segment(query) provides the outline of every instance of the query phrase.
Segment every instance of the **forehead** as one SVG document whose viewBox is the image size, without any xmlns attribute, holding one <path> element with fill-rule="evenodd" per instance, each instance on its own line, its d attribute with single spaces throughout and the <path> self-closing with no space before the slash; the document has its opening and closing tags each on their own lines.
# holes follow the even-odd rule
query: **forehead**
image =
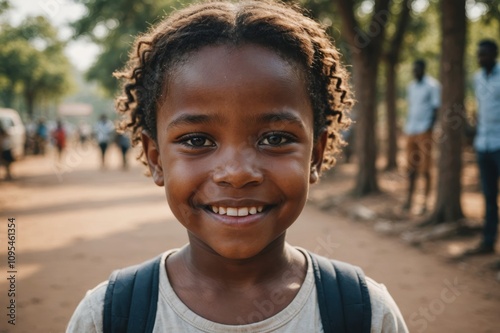
<svg viewBox="0 0 500 333">
<path fill-rule="evenodd" d="M 166 86 L 165 96 L 160 106 L 160 110 L 166 110 L 170 112 L 181 110 L 212 110 L 216 107 L 219 111 L 228 110 L 239 111 L 239 114 L 250 114 L 259 110 L 272 111 L 273 108 L 285 108 L 289 107 L 308 110 L 312 119 L 312 112 L 303 67 L 293 60 L 287 59 L 270 49 L 254 44 L 246 44 L 239 46 L 227 45 L 207 46 L 193 52 L 172 68 Z"/>
<path fill-rule="evenodd" d="M 264 79 L 290 81 L 291 77 L 305 86 L 305 71 L 301 65 L 295 61 L 282 55 L 268 48 L 255 44 L 248 43 L 240 45 L 228 45 L 224 44 L 215 46 L 205 46 L 182 57 L 181 60 L 174 64 L 169 76 L 168 84 L 175 80 L 175 84 L 194 83 L 208 77 L 214 83 L 218 83 L 242 80 L 252 81 L 258 81 Z"/>
</svg>

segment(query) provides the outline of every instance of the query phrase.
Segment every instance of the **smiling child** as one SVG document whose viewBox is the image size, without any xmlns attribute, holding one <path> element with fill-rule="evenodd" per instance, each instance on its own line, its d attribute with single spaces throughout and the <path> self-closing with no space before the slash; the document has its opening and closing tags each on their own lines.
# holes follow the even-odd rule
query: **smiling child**
<svg viewBox="0 0 500 333">
<path fill-rule="evenodd" d="M 152 290 L 146 330 L 137 328 L 136 307 L 127 308 L 123 316 L 117 315 L 117 301 L 110 294 L 126 294 L 118 273 L 86 294 L 72 317 L 67 332 L 89 332 L 126 331 L 116 325 L 123 317 L 129 332 L 407 332 L 403 318 L 385 287 L 364 276 L 359 269 L 337 262 L 332 274 L 319 273 L 318 267 L 326 260 L 285 242 L 286 230 L 294 223 L 305 205 L 310 184 L 317 182 L 321 171 L 332 166 L 341 142 L 339 131 L 350 122 L 346 114 L 352 103 L 345 70 L 340 61 L 340 55 L 322 28 L 295 8 L 280 3 L 264 1 L 242 1 L 238 2 L 208 2 L 190 6 L 174 13 L 137 39 L 127 67 L 116 75 L 124 80 L 124 93 L 118 100 L 119 110 L 128 116 L 133 142 L 142 144 L 142 158 L 148 166 L 155 184 L 164 187 L 168 204 L 176 218 L 187 230 L 189 242 L 184 248 L 166 251 L 151 265 L 155 270 L 150 277 L 157 282 L 144 282 L 145 266 L 135 267 L 131 276 Z M 352 294 L 342 282 L 343 268 L 356 273 L 350 282 L 359 287 L 362 303 L 343 305 L 332 313 L 341 317 L 343 329 L 334 329 L 339 321 L 326 318 L 322 299 L 329 291 L 328 279 L 339 279 L 339 293 Z M 338 293 L 326 301 L 342 302 Z M 359 321 L 361 329 L 353 328 Z"/>
</svg>

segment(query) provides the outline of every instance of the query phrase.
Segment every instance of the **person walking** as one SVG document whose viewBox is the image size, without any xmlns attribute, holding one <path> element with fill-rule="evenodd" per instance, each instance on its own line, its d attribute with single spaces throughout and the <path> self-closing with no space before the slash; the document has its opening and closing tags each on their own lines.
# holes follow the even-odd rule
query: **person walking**
<svg viewBox="0 0 500 333">
<path fill-rule="evenodd" d="M 36 129 L 35 140 L 35 154 L 39 154 L 43 155 L 45 154 L 45 150 L 49 136 L 49 131 L 44 118 L 40 118 L 42 119 L 39 119 L 38 124 Z"/>
<path fill-rule="evenodd" d="M 105 169 L 105 156 L 108 146 L 112 139 L 115 128 L 113 124 L 107 117 L 104 113 L 100 118 L 95 127 L 95 134 L 101 153 L 101 169 Z"/>
<path fill-rule="evenodd" d="M 116 143 L 120 149 L 122 156 L 122 169 L 124 170 L 128 170 L 127 153 L 131 145 L 130 139 L 127 133 L 117 133 L 116 138 Z"/>
<path fill-rule="evenodd" d="M 479 245 L 466 251 L 467 255 L 487 254 L 493 253 L 498 233 L 498 182 L 500 175 L 500 66 L 496 61 L 498 54 L 498 46 L 494 40 L 482 40 L 478 46 L 478 62 L 481 67 L 474 77 L 474 85 L 478 108 L 477 127 L 477 132 L 474 143 L 479 169 L 482 191 L 485 201 L 485 218 L 482 239 Z"/>
<path fill-rule="evenodd" d="M 58 119 L 56 128 L 52 133 L 52 137 L 58 153 L 58 159 L 61 160 L 63 152 L 66 146 L 66 132 L 64 128 L 63 124 L 61 120 L 59 120 Z"/>
<path fill-rule="evenodd" d="M 433 141 L 432 138 L 432 131 L 437 117 L 437 111 L 441 103 L 441 87 L 438 81 L 429 75 L 425 75 L 426 63 L 424 60 L 415 60 L 413 67 L 414 80 L 408 85 L 407 90 L 408 114 L 404 132 L 407 136 L 407 160 L 408 176 L 409 182 L 407 199 L 403 207 L 404 212 L 409 212 L 411 209 L 416 180 L 419 173 L 425 177 L 425 200 L 420 213 L 423 214 L 427 211 L 427 202 L 431 186 L 431 172 L 430 174 Z"/>
</svg>

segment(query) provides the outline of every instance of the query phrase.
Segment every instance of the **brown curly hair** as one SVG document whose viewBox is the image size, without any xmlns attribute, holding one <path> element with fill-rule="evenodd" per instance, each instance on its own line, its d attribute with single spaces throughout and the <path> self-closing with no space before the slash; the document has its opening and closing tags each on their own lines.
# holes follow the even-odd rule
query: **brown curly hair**
<svg viewBox="0 0 500 333">
<path fill-rule="evenodd" d="M 268 0 L 247 0 L 237 2 L 225 1 L 205 2 L 189 6 L 173 13 L 149 31 L 136 39 L 126 67 L 113 75 L 124 81 L 122 94 L 116 100 L 117 110 L 126 116 L 121 128 L 131 130 L 133 144 L 140 143 L 141 132 L 145 130 L 153 139 L 157 140 L 156 113 L 172 68 L 187 55 L 205 46 L 226 44 L 235 45 L 254 43 L 271 49 L 286 59 L 295 61 L 305 69 L 308 89 L 314 114 L 314 139 L 316 140 L 324 129 L 328 131 L 328 138 L 324 158 L 323 169 L 327 169 L 335 163 L 335 155 L 343 144 L 339 131 L 348 126 L 350 120 L 346 114 L 352 106 L 351 91 L 347 84 L 348 74 L 340 62 L 340 54 L 322 27 L 296 6 Z M 144 152 L 138 157 L 143 160 Z"/>
</svg>

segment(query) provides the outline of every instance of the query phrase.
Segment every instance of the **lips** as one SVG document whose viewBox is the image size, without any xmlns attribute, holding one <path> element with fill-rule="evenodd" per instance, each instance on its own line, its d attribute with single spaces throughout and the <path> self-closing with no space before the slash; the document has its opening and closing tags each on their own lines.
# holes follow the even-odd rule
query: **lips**
<svg viewBox="0 0 500 333">
<path fill-rule="evenodd" d="M 210 205 L 209 208 L 212 212 L 220 215 L 235 216 L 243 217 L 244 216 L 253 215 L 263 212 L 264 206 L 260 205 L 256 206 L 244 206 L 236 207 L 217 205 Z"/>
</svg>

